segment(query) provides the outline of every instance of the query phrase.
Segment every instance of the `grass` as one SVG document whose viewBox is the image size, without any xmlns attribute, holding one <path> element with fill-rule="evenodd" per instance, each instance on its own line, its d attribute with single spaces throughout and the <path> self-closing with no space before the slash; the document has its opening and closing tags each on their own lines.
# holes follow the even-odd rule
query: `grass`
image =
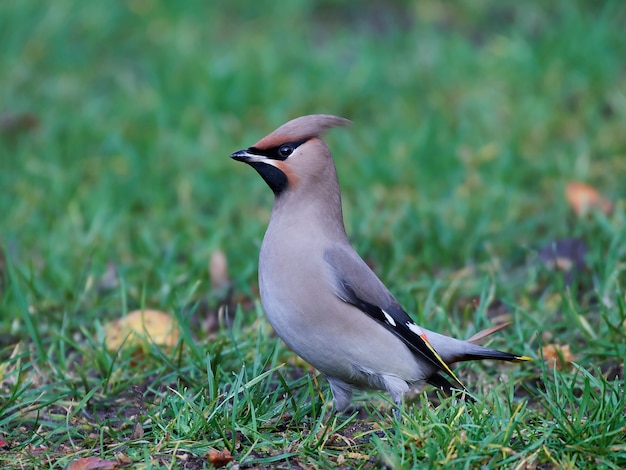
<svg viewBox="0 0 626 470">
<path fill-rule="evenodd" d="M 626 240 L 623 176 L 626 172 L 626 69 L 623 62 L 625 9 L 621 2 L 568 2 L 460 1 L 454 5 L 436 1 L 357 4 L 330 1 L 254 2 L 59 2 L 48 5 L 26 0 L 0 3 L 0 188 L 0 237 L 0 465 L 4 468 L 63 468 L 76 458 L 97 456 L 147 469 L 209 467 L 208 451 L 228 449 L 237 464 L 247 467 L 499 467 L 618 468 L 626 465 L 626 399 L 624 395 Z M 434 330 L 465 338 L 503 318 L 515 323 L 493 337 L 491 345 L 537 358 L 524 365 L 468 364 L 456 370 L 479 399 L 476 404 L 422 394 L 395 420 L 386 397 L 375 393 L 359 395 L 353 412 L 323 421 L 329 386 L 274 337 L 258 303 L 256 257 L 272 204 L 271 192 L 250 168 L 230 162 L 229 153 L 252 144 L 289 118 L 318 111 L 352 118 L 354 127 L 329 134 L 343 191 L 347 229 L 355 245 L 418 322 Z M 178 342 L 167 349 L 148 343 L 110 353 L 104 343 L 106 325 L 138 307 L 167 311 L 181 323 Z M 585 269 L 576 269 L 571 283 L 539 262 L 539 249 L 567 236 L 585 243 Z M 575 217 L 562 194 L 570 181 L 586 181 L 615 203 L 613 213 Z M 557 369 L 542 356 L 553 344 L 570 347 L 574 362 Z M 220 286 L 219 272 L 207 273 L 207 263 L 216 252 L 226 255 L 231 288 Z"/>
</svg>

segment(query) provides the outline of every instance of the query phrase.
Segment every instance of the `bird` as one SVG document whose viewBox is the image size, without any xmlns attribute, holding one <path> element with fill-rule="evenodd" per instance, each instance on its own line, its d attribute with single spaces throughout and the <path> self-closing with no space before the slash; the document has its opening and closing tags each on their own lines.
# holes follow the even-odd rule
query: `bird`
<svg viewBox="0 0 626 470">
<path fill-rule="evenodd" d="M 466 393 L 467 389 L 451 369 L 451 364 L 462 361 L 489 359 L 517 362 L 529 361 L 529 357 L 482 347 L 475 343 L 501 328 L 500 326 L 483 331 L 468 340 L 455 339 L 417 325 L 383 283 L 353 248 L 346 233 L 343 219 L 340 187 L 332 155 L 322 136 L 328 129 L 350 125 L 349 119 L 326 114 L 312 114 L 290 120 L 248 148 L 231 153 L 231 158 L 249 165 L 259 174 L 275 195 L 269 223 L 260 248 L 258 278 L 261 303 L 271 326 L 289 348 L 321 373 L 329 382 L 336 412 L 344 411 L 351 403 L 353 390 L 377 390 L 389 393 L 397 409 L 401 409 L 404 396 L 409 390 L 419 391 L 430 384 L 449 394 L 455 389 Z"/>
</svg>

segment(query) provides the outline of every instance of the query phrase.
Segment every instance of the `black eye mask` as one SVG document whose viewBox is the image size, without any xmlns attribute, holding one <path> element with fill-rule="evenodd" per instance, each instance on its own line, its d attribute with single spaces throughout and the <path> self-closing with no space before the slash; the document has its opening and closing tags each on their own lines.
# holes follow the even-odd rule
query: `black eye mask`
<svg viewBox="0 0 626 470">
<path fill-rule="evenodd" d="M 306 139 L 294 142 L 286 142 L 278 146 L 267 149 L 260 149 L 256 147 L 251 147 L 247 149 L 247 152 L 251 154 L 263 156 L 270 159 L 279 160 L 283 161 L 287 159 L 291 155 L 295 149 L 301 145 L 309 140 L 308 138 Z"/>
</svg>

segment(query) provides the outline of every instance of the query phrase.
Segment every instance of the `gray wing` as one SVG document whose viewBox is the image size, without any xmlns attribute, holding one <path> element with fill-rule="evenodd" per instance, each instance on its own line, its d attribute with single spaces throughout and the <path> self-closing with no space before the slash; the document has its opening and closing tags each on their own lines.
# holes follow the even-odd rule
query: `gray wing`
<svg viewBox="0 0 626 470">
<path fill-rule="evenodd" d="M 369 267 L 351 247 L 341 246 L 335 246 L 325 251 L 324 258 L 330 269 L 335 293 L 341 300 L 358 308 L 395 335 L 417 355 L 433 365 L 438 369 L 447 372 L 461 388 L 465 390 L 463 385 L 429 342 L 424 332 L 407 314 L 401 306 Z M 441 381 L 448 382 L 436 373 L 437 379 L 436 385 L 441 386 Z"/>
</svg>

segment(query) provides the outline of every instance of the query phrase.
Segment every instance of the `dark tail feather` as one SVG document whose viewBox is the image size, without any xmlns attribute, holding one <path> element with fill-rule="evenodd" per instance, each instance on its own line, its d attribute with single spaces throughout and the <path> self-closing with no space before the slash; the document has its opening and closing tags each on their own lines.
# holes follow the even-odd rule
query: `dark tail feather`
<svg viewBox="0 0 626 470">
<path fill-rule="evenodd" d="M 478 360 L 489 359 L 500 360 L 519 363 L 533 360 L 530 357 L 517 355 L 492 349 L 482 347 L 478 345 L 492 334 L 503 329 L 512 323 L 508 322 L 480 331 L 465 341 L 472 344 L 473 346 L 469 352 L 458 361 Z"/>
<path fill-rule="evenodd" d="M 510 353 L 482 347 L 474 344 L 470 351 L 469 351 L 456 361 L 484 360 L 488 359 L 499 360 L 518 363 L 532 360 L 532 358 L 526 356 L 522 356 Z"/>
</svg>

